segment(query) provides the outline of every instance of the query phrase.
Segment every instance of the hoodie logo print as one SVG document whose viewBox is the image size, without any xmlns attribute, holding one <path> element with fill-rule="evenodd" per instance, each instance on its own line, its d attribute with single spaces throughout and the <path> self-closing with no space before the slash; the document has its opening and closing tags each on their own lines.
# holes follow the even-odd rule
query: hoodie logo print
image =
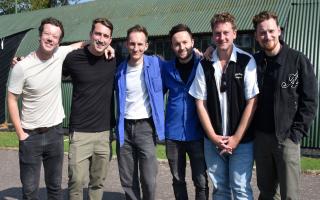
<svg viewBox="0 0 320 200">
<path fill-rule="evenodd" d="M 281 83 L 281 87 L 283 88 L 287 88 L 292 87 L 290 88 L 295 88 L 297 87 L 299 82 L 298 79 L 298 71 L 295 73 L 289 74 L 289 77 L 287 82 L 285 82 L 285 81 Z"/>
</svg>

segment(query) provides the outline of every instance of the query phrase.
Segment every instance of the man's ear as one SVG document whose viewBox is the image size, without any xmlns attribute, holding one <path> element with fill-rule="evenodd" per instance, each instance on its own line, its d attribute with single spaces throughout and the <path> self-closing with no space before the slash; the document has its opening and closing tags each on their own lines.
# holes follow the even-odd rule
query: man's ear
<svg viewBox="0 0 320 200">
<path fill-rule="evenodd" d="M 234 30 L 234 40 L 236 40 L 237 36 L 237 30 Z"/>
<path fill-rule="evenodd" d="M 279 37 L 280 37 L 282 33 L 281 30 L 280 26 L 277 27 L 279 32 Z"/>
<path fill-rule="evenodd" d="M 254 32 L 254 37 L 257 42 L 257 34 L 255 30 Z"/>
</svg>

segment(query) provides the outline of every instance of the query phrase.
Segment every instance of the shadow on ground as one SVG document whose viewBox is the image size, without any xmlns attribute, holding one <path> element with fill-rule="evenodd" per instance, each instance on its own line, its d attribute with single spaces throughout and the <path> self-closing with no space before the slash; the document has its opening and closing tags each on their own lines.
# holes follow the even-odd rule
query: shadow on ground
<svg viewBox="0 0 320 200">
<path fill-rule="evenodd" d="M 0 192 L 0 200 L 17 200 L 22 199 L 22 188 L 20 187 L 17 187 L 13 188 L 9 188 Z M 103 196 L 103 200 L 120 200 L 125 199 L 125 197 L 123 193 L 113 192 L 104 192 Z M 40 187 L 39 192 L 40 199 L 47 199 L 46 190 L 45 188 L 41 188 Z M 84 190 L 84 200 L 87 199 L 88 190 L 86 187 Z M 63 193 L 64 199 L 67 199 L 67 190 L 65 189 L 64 188 Z"/>
</svg>

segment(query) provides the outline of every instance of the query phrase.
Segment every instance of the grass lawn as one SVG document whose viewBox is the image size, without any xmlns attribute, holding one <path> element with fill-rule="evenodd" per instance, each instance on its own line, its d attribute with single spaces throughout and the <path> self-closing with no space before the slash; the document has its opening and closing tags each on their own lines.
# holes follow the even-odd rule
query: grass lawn
<svg viewBox="0 0 320 200">
<path fill-rule="evenodd" d="M 301 167 L 302 171 L 306 172 L 311 171 L 316 171 L 320 173 L 320 158 L 316 158 L 302 157 L 301 162 Z"/>
<path fill-rule="evenodd" d="M 0 132 L 0 148 L 18 148 L 19 143 L 15 132 Z M 164 145 L 157 145 L 157 157 L 160 159 L 166 159 L 165 150 L 165 149 Z M 66 136 L 65 135 L 64 142 L 64 148 L 65 152 L 68 152 L 69 147 L 68 143 L 69 143 L 68 137 Z M 113 155 L 116 155 L 115 148 L 116 150 L 116 142 L 114 141 L 113 140 L 112 145 Z"/>
<path fill-rule="evenodd" d="M 19 144 L 18 139 L 15 132 L 0 132 L 0 148 L 18 148 Z M 65 137 L 64 142 L 64 147 L 65 151 L 68 151 L 68 137 Z"/>
<path fill-rule="evenodd" d="M 18 140 L 16 136 L 15 132 L 0 132 L 0 148 L 18 148 Z M 320 158 L 314 158 L 302 157 L 301 160 L 301 167 L 303 172 L 315 171 L 320 172 Z M 163 145 L 157 145 L 157 158 L 160 159 L 166 159 L 165 150 L 165 146 Z M 64 144 L 65 150 L 67 153 L 68 149 L 68 137 L 65 137 Z M 116 143 L 114 142 L 112 143 L 113 155 L 116 155 L 115 151 L 116 147 Z"/>
</svg>

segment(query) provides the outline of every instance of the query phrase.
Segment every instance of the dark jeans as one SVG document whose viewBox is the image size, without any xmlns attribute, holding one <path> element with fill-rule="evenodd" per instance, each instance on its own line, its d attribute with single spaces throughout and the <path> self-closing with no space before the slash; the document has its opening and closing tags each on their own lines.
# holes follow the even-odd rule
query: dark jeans
<svg viewBox="0 0 320 200">
<path fill-rule="evenodd" d="M 257 131 L 255 135 L 254 152 L 256 165 L 257 185 L 260 191 L 258 200 L 285 199 L 299 199 L 300 167 L 300 144 L 296 144 L 289 138 L 285 139 L 283 142 L 279 142 L 275 135 L 276 134 L 259 132 Z M 280 187 L 280 196 L 279 193 L 279 185 Z"/>
<path fill-rule="evenodd" d="M 192 175 L 192 179 L 195 187 L 195 200 L 204 200 L 208 199 L 208 183 L 206 171 L 206 165 L 204 155 L 203 140 L 193 141 L 188 142 L 171 140 L 166 139 L 166 155 L 168 159 L 169 164 L 172 176 L 173 176 L 173 188 L 176 200 L 187 200 L 188 198 L 187 189 L 185 180 L 186 166 L 186 154 L 188 154 L 190 161 Z"/>
<path fill-rule="evenodd" d="M 23 199 L 34 200 L 39 199 L 38 194 L 39 182 L 41 166 L 42 162 L 44 167 L 45 181 L 47 189 L 47 199 L 52 200 L 61 200 L 63 195 L 62 194 L 61 184 L 62 178 L 62 170 L 64 153 L 63 138 L 63 130 L 61 126 L 57 126 L 50 128 L 46 132 L 31 131 L 26 130 L 24 131 L 30 135 L 26 140 L 19 141 L 19 152 L 20 174 L 20 178 L 22 183 L 22 187 Z"/>
<path fill-rule="evenodd" d="M 117 141 L 117 153 L 119 172 L 121 184 L 124 190 L 125 194 L 127 200 L 139 200 L 141 199 L 139 179 L 141 181 L 142 197 L 143 200 L 154 200 L 155 198 L 156 179 L 157 173 L 157 161 L 155 152 L 156 140 L 153 122 L 152 123 L 152 119 L 144 119 L 140 120 L 125 120 L 125 130 L 124 143 L 121 147 Z"/>
</svg>

